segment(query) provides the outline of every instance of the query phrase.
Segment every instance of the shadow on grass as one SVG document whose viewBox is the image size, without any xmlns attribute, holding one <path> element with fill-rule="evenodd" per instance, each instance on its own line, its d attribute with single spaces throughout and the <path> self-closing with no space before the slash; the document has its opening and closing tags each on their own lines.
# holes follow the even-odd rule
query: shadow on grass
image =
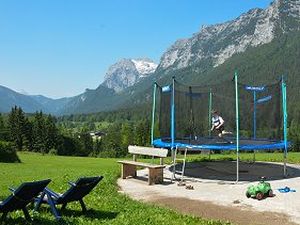
<svg viewBox="0 0 300 225">
<path fill-rule="evenodd" d="M 29 222 L 22 217 L 14 218 L 9 217 L 4 221 L 0 221 L 0 225 L 34 225 L 54 225 L 61 224 L 56 221 L 38 217 L 39 218 L 34 217 L 32 222 Z"/>
<path fill-rule="evenodd" d="M 116 218 L 119 213 L 117 212 L 104 211 L 100 210 L 90 209 L 85 212 L 80 211 L 82 210 L 67 209 L 69 208 L 62 210 L 58 209 L 61 215 L 62 215 L 62 219 L 58 222 L 61 222 L 58 224 L 69 224 L 66 222 L 68 219 L 68 217 L 83 217 L 91 219 L 106 220 L 111 220 Z M 44 214 L 46 213 L 47 214 L 52 217 L 54 222 L 55 220 L 55 218 L 50 209 L 50 208 L 41 207 L 40 211 Z M 38 215 L 36 218 L 39 219 Z M 55 224 L 57 224 L 58 223 L 53 223 Z M 52 223 L 48 223 L 51 224 L 53 224 Z"/>
<path fill-rule="evenodd" d="M 63 218 L 66 217 L 71 217 L 71 216 L 75 217 L 79 217 L 81 216 L 92 219 L 111 219 L 109 220 L 117 218 L 118 212 L 114 212 L 98 210 L 91 209 L 87 210 L 84 214 L 81 210 L 65 209 L 61 212 Z"/>
</svg>

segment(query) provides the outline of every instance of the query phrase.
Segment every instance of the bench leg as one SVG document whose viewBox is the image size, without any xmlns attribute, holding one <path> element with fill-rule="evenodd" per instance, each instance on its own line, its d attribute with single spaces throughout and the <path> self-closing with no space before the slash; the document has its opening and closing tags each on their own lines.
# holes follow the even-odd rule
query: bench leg
<svg viewBox="0 0 300 225">
<path fill-rule="evenodd" d="M 22 209 L 22 210 L 24 214 L 27 221 L 31 222 L 32 220 L 28 211 L 25 207 Z"/>
<path fill-rule="evenodd" d="M 123 164 L 122 165 L 122 179 L 125 179 L 129 176 L 136 177 L 136 167 L 135 165 Z"/>
<path fill-rule="evenodd" d="M 47 199 L 48 203 L 50 206 L 51 210 L 55 217 L 57 221 L 61 219 L 61 215 L 56 207 L 54 200 L 53 200 L 51 195 L 49 194 L 47 194 Z"/>
<path fill-rule="evenodd" d="M 149 185 L 161 183 L 163 182 L 163 168 L 149 168 L 149 172 L 148 183 Z"/>
<path fill-rule="evenodd" d="M 80 199 L 79 201 L 82 208 L 82 212 L 85 213 L 87 211 L 84 201 L 83 203 L 83 199 Z"/>
<path fill-rule="evenodd" d="M 7 215 L 8 213 L 7 212 L 3 212 L 2 216 L 1 217 L 1 221 L 5 221 L 7 219 Z"/>
</svg>

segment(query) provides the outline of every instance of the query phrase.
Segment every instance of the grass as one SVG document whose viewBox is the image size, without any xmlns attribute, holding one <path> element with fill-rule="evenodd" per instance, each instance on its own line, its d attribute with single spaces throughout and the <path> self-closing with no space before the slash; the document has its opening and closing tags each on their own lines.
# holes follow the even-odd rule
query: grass
<svg viewBox="0 0 300 225">
<path fill-rule="evenodd" d="M 162 225 L 167 224 L 181 225 L 188 224 L 209 224 L 213 225 L 222 224 L 230 224 L 223 222 L 203 219 L 191 216 L 180 214 L 172 210 L 132 200 L 123 194 L 118 193 L 118 188 L 116 184 L 116 180 L 120 175 L 120 168 L 115 159 L 108 159 L 52 156 L 48 155 L 43 156 L 39 154 L 20 152 L 19 156 L 22 162 L 14 164 L 8 163 L 0 163 L 0 200 L 5 198 L 10 194 L 8 187 L 18 187 L 22 182 L 48 178 L 53 180 L 48 186 L 58 192 L 64 192 L 68 187 L 67 181 L 75 181 L 78 177 L 85 176 L 103 175 L 104 178 L 92 193 L 85 198 L 86 205 L 90 209 L 87 214 L 82 215 L 79 203 L 71 203 L 63 213 L 64 224 L 86 225 L 91 224 L 126 224 L 131 225 L 158 224 Z M 31 210 L 30 212 L 34 217 L 34 224 L 43 224 L 48 225 L 57 224 L 49 210 L 49 207 L 45 206 L 41 208 L 41 212 L 33 215 Z M 282 162 L 283 153 L 256 153 L 256 160 L 261 161 Z M 11 214 L 7 224 L 13 224 L 20 225 L 25 223 L 22 212 L 18 211 Z M 236 160 L 236 154 L 229 152 L 225 154 L 215 154 L 211 155 L 211 160 Z M 208 161 L 208 155 L 200 154 L 192 154 L 188 156 L 188 161 Z M 289 153 L 288 160 L 291 163 L 300 163 L 300 153 Z M 243 153 L 239 155 L 242 160 L 249 161 L 253 160 L 253 154 L 249 153 Z M 165 162 L 170 163 L 170 157 Z M 150 161 L 148 158 L 143 160 Z"/>
<path fill-rule="evenodd" d="M 58 192 L 64 192 L 68 187 L 67 181 L 75 181 L 78 177 L 85 176 L 103 175 L 104 178 L 91 194 L 86 197 L 85 201 L 89 211 L 84 215 L 82 215 L 79 203 L 71 203 L 63 213 L 63 224 L 88 225 L 91 224 L 106 224 L 115 225 L 113 224 L 132 225 L 157 224 L 161 225 L 208 224 L 214 225 L 229 224 L 223 222 L 208 220 L 186 215 L 180 214 L 172 210 L 132 200 L 128 197 L 118 192 L 116 181 L 120 173 L 120 169 L 116 159 L 106 159 L 52 156 L 48 155 L 43 156 L 39 154 L 29 153 L 18 153 L 22 163 L 13 164 L 5 163 L 0 163 L 0 200 L 5 198 L 10 194 L 8 187 L 18 187 L 22 182 L 48 178 L 53 180 L 48 186 Z M 30 209 L 30 213 L 34 216 L 34 224 L 43 224 L 48 225 L 57 224 L 49 209 L 48 205 L 41 208 L 40 213 L 33 214 Z M 11 214 L 7 224 L 21 225 L 25 223 L 22 212 L 18 211 Z"/>
</svg>

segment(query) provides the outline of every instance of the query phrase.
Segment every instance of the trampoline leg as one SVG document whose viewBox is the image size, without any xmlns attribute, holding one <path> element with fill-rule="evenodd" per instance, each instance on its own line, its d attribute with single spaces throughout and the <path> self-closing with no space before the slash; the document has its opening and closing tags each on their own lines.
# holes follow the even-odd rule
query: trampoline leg
<svg viewBox="0 0 300 225">
<path fill-rule="evenodd" d="M 235 92 L 236 102 L 235 100 L 236 105 L 235 110 L 236 108 L 236 146 L 237 162 L 236 167 L 237 171 L 236 183 L 238 183 L 239 179 L 239 108 L 238 88 L 238 75 L 236 70 L 234 77 L 235 83 Z"/>
<path fill-rule="evenodd" d="M 172 170 L 171 183 L 173 183 L 173 181 L 175 178 L 175 169 L 176 161 L 176 157 L 177 147 L 175 150 L 172 146 L 171 150 L 171 154 L 172 162 L 173 165 L 171 166 L 173 167 Z"/>
<path fill-rule="evenodd" d="M 236 181 L 234 182 L 238 183 L 239 181 L 239 161 L 237 157 L 236 164 Z"/>
<path fill-rule="evenodd" d="M 181 175 L 182 175 L 181 178 L 181 182 L 185 181 L 184 180 L 184 176 L 186 163 L 186 157 L 188 149 L 189 148 L 185 148 L 184 157 L 182 161 L 183 161 Z"/>
<path fill-rule="evenodd" d="M 237 154 L 236 169 L 236 183 L 240 182 L 239 181 L 239 154 L 237 150 Z"/>
<path fill-rule="evenodd" d="M 284 155 L 284 178 L 288 177 L 287 176 L 287 169 L 286 165 L 287 159 L 286 155 Z"/>
<path fill-rule="evenodd" d="M 174 152 L 174 148 L 171 148 L 171 153 L 172 163 L 174 163 L 175 156 Z"/>
</svg>

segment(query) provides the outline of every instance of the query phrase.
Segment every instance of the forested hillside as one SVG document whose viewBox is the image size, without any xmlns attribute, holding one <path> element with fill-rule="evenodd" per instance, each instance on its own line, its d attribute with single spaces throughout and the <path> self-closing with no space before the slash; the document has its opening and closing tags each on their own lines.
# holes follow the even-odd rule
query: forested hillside
<svg viewBox="0 0 300 225">
<path fill-rule="evenodd" d="M 46 154 L 84 156 L 103 157 L 121 157 L 127 155 L 127 148 L 129 144 L 141 145 L 145 146 L 150 144 L 150 114 L 144 110 L 122 110 L 114 112 L 101 113 L 85 115 L 73 115 L 56 118 L 50 115 L 47 115 L 40 111 L 33 114 L 25 114 L 22 109 L 18 107 L 14 107 L 9 114 L 0 115 L 0 153 L 1 157 L 12 154 L 16 151 L 27 151 L 38 152 Z M 98 138 L 92 139 L 91 132 L 100 131 L 104 135 Z M 16 160 L 15 156 L 9 160 Z M 11 150 L 6 147 L 10 146 Z"/>
</svg>

